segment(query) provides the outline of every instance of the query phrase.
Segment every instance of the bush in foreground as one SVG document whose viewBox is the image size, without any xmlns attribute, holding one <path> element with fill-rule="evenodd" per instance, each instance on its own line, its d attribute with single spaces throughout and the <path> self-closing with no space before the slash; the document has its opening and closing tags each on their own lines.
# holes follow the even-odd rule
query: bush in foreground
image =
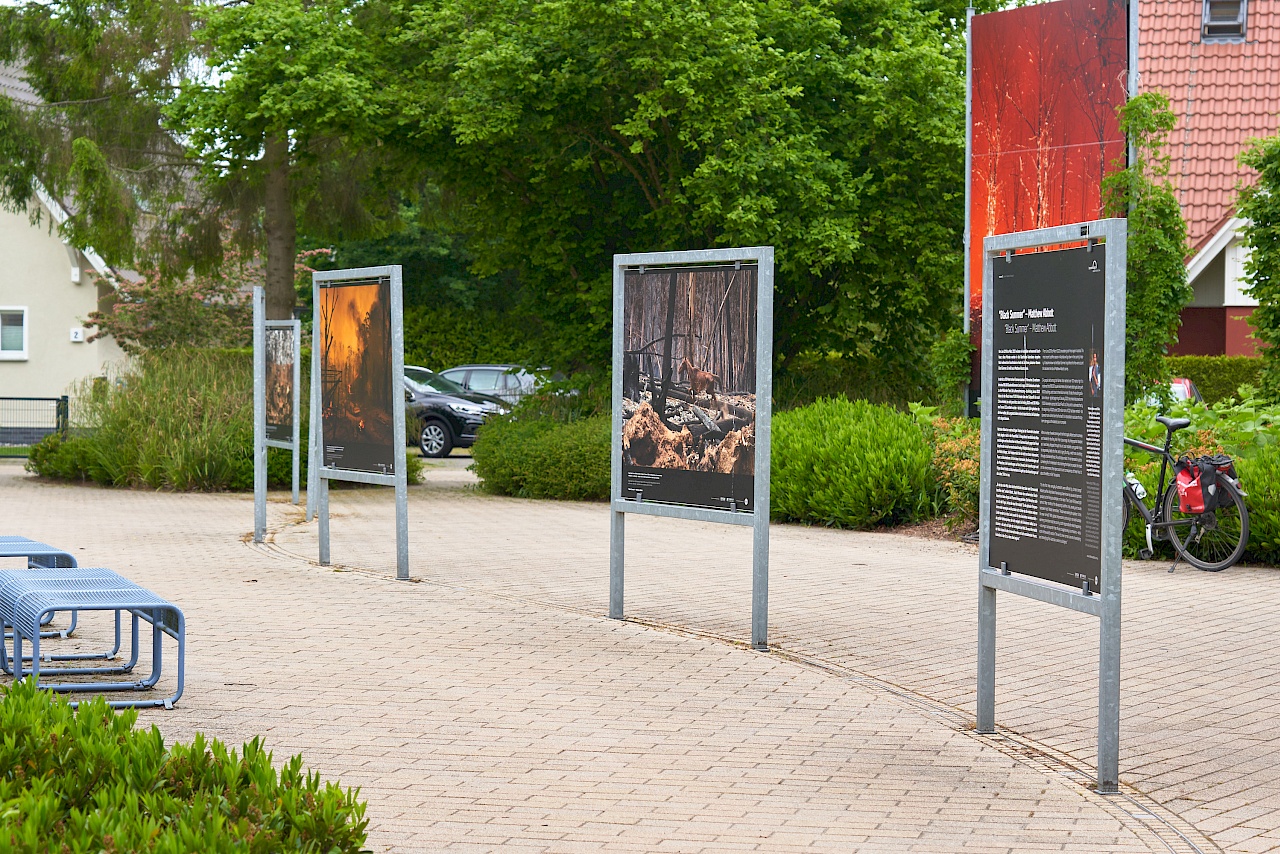
<svg viewBox="0 0 1280 854">
<path fill-rule="evenodd" d="M 277 772 L 258 738 L 245 744 L 239 753 L 198 734 L 191 744 L 165 747 L 159 729 L 135 730 L 136 709 L 115 713 L 99 698 L 74 711 L 63 701 L 25 682 L 6 688 L 0 698 L 0 798 L 0 849 L 24 852 L 69 851 L 146 851 L 170 854 L 189 852 L 308 852 L 340 854 L 363 851 L 368 821 L 357 791 L 343 789 L 303 769 L 300 755 L 292 758 Z"/>
</svg>

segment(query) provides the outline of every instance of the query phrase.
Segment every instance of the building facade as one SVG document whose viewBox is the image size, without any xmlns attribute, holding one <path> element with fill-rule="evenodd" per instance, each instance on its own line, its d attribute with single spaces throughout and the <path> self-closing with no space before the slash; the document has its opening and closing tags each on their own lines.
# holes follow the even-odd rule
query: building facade
<svg viewBox="0 0 1280 854">
<path fill-rule="evenodd" d="M 1239 188 L 1257 179 L 1236 160 L 1252 138 L 1272 137 L 1280 126 L 1280 7 L 1265 0 L 1146 0 L 1139 5 L 1139 54 L 1140 88 L 1167 94 L 1178 120 L 1169 142 L 1172 177 L 1190 233 L 1192 254 L 1188 261 L 1188 276 L 1196 296 L 1183 314 L 1179 341 L 1173 351 L 1180 355 L 1256 355 L 1249 319 L 1257 303 L 1245 293 L 1244 264 L 1247 254 L 1234 210 Z"/>
<path fill-rule="evenodd" d="M 82 326 L 89 313 L 101 306 L 108 307 L 114 291 L 102 262 L 62 242 L 55 229 L 58 218 L 39 199 L 32 202 L 41 207 L 41 223 L 33 224 L 28 215 L 0 210 L 0 304 L 0 397 L 56 397 L 68 393 L 75 381 L 103 373 L 109 363 L 122 359 L 124 354 L 110 337 L 89 342 L 90 332 Z"/>
<path fill-rule="evenodd" d="M 81 250 L 62 242 L 57 228 L 68 216 L 62 204 L 41 190 L 30 203 L 30 210 L 38 213 L 38 222 L 25 212 L 0 211 L 0 397 L 57 397 L 69 392 L 78 380 L 103 374 L 109 364 L 121 360 L 125 355 L 110 337 L 89 342 L 90 333 L 82 326 L 92 310 L 111 307 L 114 273 L 92 249 Z M 37 98 L 13 68 L 0 65 L 0 95 L 18 103 L 37 104 Z"/>
</svg>

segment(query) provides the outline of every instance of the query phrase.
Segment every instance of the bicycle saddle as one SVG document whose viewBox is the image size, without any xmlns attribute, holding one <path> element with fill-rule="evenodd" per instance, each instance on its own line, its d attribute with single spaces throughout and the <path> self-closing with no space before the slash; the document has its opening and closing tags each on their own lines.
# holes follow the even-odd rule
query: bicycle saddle
<svg viewBox="0 0 1280 854">
<path fill-rule="evenodd" d="M 1165 426 L 1171 432 L 1180 430 L 1188 427 L 1191 423 L 1190 419 L 1184 418 L 1171 418 L 1164 416 L 1158 416 L 1155 420 Z"/>
</svg>

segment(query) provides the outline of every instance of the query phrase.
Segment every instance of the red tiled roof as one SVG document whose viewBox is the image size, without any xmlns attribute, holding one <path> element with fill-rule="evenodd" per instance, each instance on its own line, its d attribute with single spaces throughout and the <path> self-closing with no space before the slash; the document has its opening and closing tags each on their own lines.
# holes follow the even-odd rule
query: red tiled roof
<svg viewBox="0 0 1280 854">
<path fill-rule="evenodd" d="M 1200 249 L 1232 214 L 1239 184 L 1255 181 L 1255 173 L 1240 166 L 1236 159 L 1250 138 L 1271 136 L 1280 128 L 1280 5 L 1270 0 L 1252 0 L 1248 4 L 1245 43 L 1200 43 L 1200 29 L 1203 4 L 1198 0 L 1146 0 L 1139 5 L 1139 65 L 1141 89 L 1164 92 L 1179 120 L 1169 140 L 1172 172 L 1195 251 Z"/>
</svg>

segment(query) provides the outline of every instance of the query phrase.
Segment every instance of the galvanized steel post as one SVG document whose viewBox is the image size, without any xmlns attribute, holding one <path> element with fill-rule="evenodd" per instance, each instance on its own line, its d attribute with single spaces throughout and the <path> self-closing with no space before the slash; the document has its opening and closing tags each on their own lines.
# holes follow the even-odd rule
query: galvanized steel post
<svg viewBox="0 0 1280 854">
<path fill-rule="evenodd" d="M 394 385 L 392 396 L 394 418 L 393 431 L 395 447 L 395 481 L 397 557 L 397 580 L 410 580 L 408 535 L 405 389 L 404 382 L 402 276 L 402 266 L 396 265 L 390 268 L 392 359 L 392 380 Z"/>
<path fill-rule="evenodd" d="M 625 270 L 615 259 L 613 271 L 613 347 L 611 439 L 610 545 L 609 606 L 608 616 L 613 619 L 623 620 L 624 614 L 625 512 L 611 506 L 612 502 L 622 496 L 622 440 L 623 418 L 622 410 L 624 355 L 624 296 Z"/>
<path fill-rule="evenodd" d="M 254 286 L 252 299 L 253 309 L 253 438 L 254 480 L 254 543 L 261 543 L 265 540 L 266 520 L 267 460 L 265 386 L 265 292 L 263 286 Z"/>
</svg>

